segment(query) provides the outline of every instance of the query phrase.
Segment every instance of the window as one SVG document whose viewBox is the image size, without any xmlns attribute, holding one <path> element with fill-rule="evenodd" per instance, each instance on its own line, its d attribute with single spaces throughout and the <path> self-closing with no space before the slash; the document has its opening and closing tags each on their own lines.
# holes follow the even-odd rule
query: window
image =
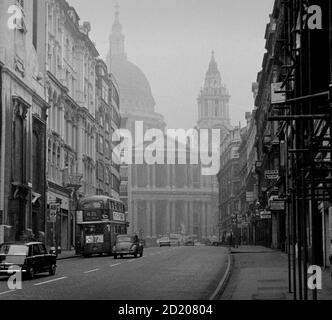
<svg viewBox="0 0 332 320">
<path fill-rule="evenodd" d="M 39 252 L 39 254 L 47 254 L 45 247 L 43 244 L 38 244 Z"/>
<path fill-rule="evenodd" d="M 107 84 L 103 81 L 102 86 L 102 99 L 106 102 L 108 103 L 108 88 Z"/>
<path fill-rule="evenodd" d="M 110 152 L 110 144 L 107 140 L 106 142 L 105 145 L 105 155 L 108 159 L 112 158 L 109 156 L 111 155 Z"/>
<path fill-rule="evenodd" d="M 104 140 L 103 136 L 99 135 L 99 153 L 104 154 Z"/>
<path fill-rule="evenodd" d="M 102 127 L 104 127 L 104 119 L 102 111 L 100 109 L 99 116 L 99 122 Z"/>
<path fill-rule="evenodd" d="M 61 154 L 60 147 L 58 147 L 57 150 L 57 164 L 56 162 L 58 169 L 60 166 L 60 162 Z"/>
<path fill-rule="evenodd" d="M 33 245 L 32 253 L 33 251 L 32 255 L 34 256 L 39 255 L 39 246 L 37 244 Z"/>
<path fill-rule="evenodd" d="M 105 125 L 106 127 L 106 131 L 109 132 L 110 130 L 110 123 L 109 118 L 106 114 Z"/>
</svg>

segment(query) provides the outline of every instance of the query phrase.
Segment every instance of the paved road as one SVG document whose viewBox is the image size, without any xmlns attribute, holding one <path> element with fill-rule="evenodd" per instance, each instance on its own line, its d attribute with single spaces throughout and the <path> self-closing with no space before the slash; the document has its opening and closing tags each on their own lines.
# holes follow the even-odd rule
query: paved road
<svg viewBox="0 0 332 320">
<path fill-rule="evenodd" d="M 93 300 L 177 300 L 181 299 L 190 300 L 207 300 L 215 290 L 226 269 L 227 259 L 227 250 L 220 247 L 195 246 L 195 247 L 149 248 L 145 250 L 144 257 L 135 259 L 127 258 L 114 260 L 113 257 L 76 258 L 59 261 L 56 276 L 38 275 L 35 279 L 23 281 L 23 290 L 9 291 L 7 285 L 7 278 L 0 276 L 0 300 L 13 299 L 60 300 L 86 299 Z"/>
</svg>

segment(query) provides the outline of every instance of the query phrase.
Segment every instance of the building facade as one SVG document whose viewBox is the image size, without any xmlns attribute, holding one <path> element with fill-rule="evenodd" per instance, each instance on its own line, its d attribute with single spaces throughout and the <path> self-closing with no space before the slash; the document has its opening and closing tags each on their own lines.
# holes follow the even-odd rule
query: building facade
<svg viewBox="0 0 332 320">
<path fill-rule="evenodd" d="M 240 216 L 240 202 L 238 196 L 240 188 L 240 162 L 239 149 L 241 142 L 241 128 L 239 127 L 231 130 L 224 138 L 221 142 L 220 151 L 220 170 L 217 176 L 219 188 L 219 195 L 218 199 L 219 205 L 219 237 L 220 241 L 225 242 L 229 241 L 230 237 L 233 239 L 239 239 L 240 235 L 237 220 Z"/>
<path fill-rule="evenodd" d="M 8 1 L 0 2 L 0 122 L 0 244 L 6 241 L 29 240 L 39 240 L 44 241 L 45 233 L 46 183 L 45 167 L 46 139 L 46 123 L 48 104 L 44 89 L 45 83 L 45 30 L 39 27 L 45 22 L 45 3 L 39 0 L 31 1 Z M 11 7 L 12 17 L 7 13 Z"/>
<path fill-rule="evenodd" d="M 119 199 L 120 185 L 120 177 L 119 166 L 112 160 L 112 151 L 114 146 L 112 142 L 112 136 L 120 124 L 120 108 L 118 87 L 114 78 L 104 62 L 99 58 L 99 54 L 89 35 L 91 28 L 89 22 L 80 23 L 80 19 L 75 9 L 63 0 L 48 0 L 46 9 L 47 73 L 47 86 L 46 90 L 49 104 L 47 140 L 48 149 L 47 156 L 48 202 L 47 228 L 49 234 L 47 245 L 56 243 L 65 249 L 70 249 L 75 246 L 75 215 L 79 198 L 94 195 L 107 195 Z M 56 218 L 50 216 L 51 210 L 55 206 L 57 210 Z"/>
<path fill-rule="evenodd" d="M 258 92 L 256 101 L 257 144 L 259 179 L 260 210 L 269 210 L 271 218 L 271 235 L 265 239 L 274 247 L 280 248 L 288 252 L 290 292 L 294 293 L 294 299 L 307 300 L 309 296 L 307 286 L 307 269 L 309 265 L 327 266 L 332 253 L 331 244 L 332 235 L 331 204 L 331 102 L 332 65 L 331 56 L 332 4 L 328 1 L 308 1 L 304 2 L 295 0 L 287 2 L 276 0 L 266 32 L 266 52 L 263 63 L 263 68 L 258 77 Z M 317 298 L 317 292 L 313 291 L 313 299 Z"/>
</svg>

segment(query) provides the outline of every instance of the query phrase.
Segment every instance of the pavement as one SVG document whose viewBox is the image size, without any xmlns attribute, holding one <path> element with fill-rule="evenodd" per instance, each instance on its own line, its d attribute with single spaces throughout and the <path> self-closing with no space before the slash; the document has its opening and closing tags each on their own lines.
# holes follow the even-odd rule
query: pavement
<svg viewBox="0 0 332 320">
<path fill-rule="evenodd" d="M 80 256 L 76 254 L 75 250 L 62 250 L 60 254 L 58 254 L 57 259 L 57 260 L 61 260 L 74 258 Z"/>
<path fill-rule="evenodd" d="M 231 250 L 232 262 L 232 271 L 225 289 L 220 300 L 293 300 L 293 294 L 289 293 L 288 282 L 288 255 L 279 251 L 259 246 L 241 246 Z M 318 292 L 318 300 L 332 300 L 332 280 L 329 269 L 323 271 L 323 289 Z M 311 295 L 309 291 L 309 300 Z"/>
<path fill-rule="evenodd" d="M 124 300 L 209 300 L 215 291 L 227 268 L 228 263 L 228 248 L 197 246 L 195 247 L 181 247 L 145 248 L 143 258 L 134 259 L 130 257 L 116 260 L 110 256 L 98 256 L 89 258 L 75 257 L 58 261 L 56 275 L 38 274 L 34 279 L 23 281 L 21 290 L 12 291 L 8 289 L 7 283 L 8 277 L 0 277 L 0 300 Z M 63 256 L 68 253 L 62 252 Z"/>
</svg>

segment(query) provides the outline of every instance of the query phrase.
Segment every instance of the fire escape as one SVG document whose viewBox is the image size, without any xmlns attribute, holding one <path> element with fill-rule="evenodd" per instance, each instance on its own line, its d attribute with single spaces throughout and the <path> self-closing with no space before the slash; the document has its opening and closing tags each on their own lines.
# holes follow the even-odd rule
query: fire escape
<svg viewBox="0 0 332 320">
<path fill-rule="evenodd" d="M 283 21 L 283 39 L 278 39 L 278 44 L 283 52 L 282 81 L 281 90 L 274 93 L 285 94 L 285 100 L 273 106 L 268 121 L 279 121 L 279 140 L 285 144 L 285 168 L 284 172 L 285 196 L 287 200 L 286 212 L 287 226 L 287 243 L 289 259 L 289 292 L 293 293 L 295 300 L 308 300 L 307 271 L 309 265 L 323 266 L 323 241 L 324 227 L 322 221 L 321 211 L 325 203 L 330 203 L 332 198 L 332 161 L 331 157 L 332 149 L 332 90 L 331 77 L 323 83 L 324 75 L 320 79 L 315 68 L 321 63 L 329 72 L 329 51 L 328 44 L 331 39 L 331 21 L 327 23 L 332 15 L 332 3 L 322 1 L 323 21 L 323 31 L 311 30 L 308 25 L 310 1 L 302 0 L 286 0 L 281 3 L 279 16 Z M 317 300 L 317 290 L 313 290 L 312 299 Z M 322 53 L 321 61 L 317 61 L 320 49 Z"/>
</svg>

